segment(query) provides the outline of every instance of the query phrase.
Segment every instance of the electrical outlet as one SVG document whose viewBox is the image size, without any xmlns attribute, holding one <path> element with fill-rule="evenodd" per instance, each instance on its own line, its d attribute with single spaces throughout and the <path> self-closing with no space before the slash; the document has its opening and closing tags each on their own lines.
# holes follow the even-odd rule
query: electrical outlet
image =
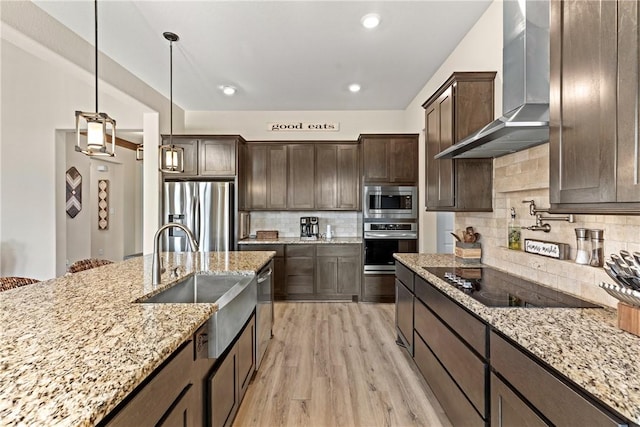
<svg viewBox="0 0 640 427">
<path fill-rule="evenodd" d="M 99 250 L 98 248 L 98 254 L 100 255 L 104 255 L 104 251 L 101 247 Z"/>
</svg>

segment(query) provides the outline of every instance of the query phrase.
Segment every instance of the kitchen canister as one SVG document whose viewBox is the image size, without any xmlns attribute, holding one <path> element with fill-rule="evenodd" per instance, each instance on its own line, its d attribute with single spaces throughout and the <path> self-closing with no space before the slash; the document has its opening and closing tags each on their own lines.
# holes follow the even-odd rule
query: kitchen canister
<svg viewBox="0 0 640 427">
<path fill-rule="evenodd" d="M 577 248 L 575 262 L 578 264 L 588 265 L 590 260 L 589 245 L 589 231 L 585 228 L 575 228 Z"/>
<path fill-rule="evenodd" d="M 325 238 L 328 240 L 332 239 L 332 229 L 330 224 L 327 224 L 326 233 Z"/>
</svg>

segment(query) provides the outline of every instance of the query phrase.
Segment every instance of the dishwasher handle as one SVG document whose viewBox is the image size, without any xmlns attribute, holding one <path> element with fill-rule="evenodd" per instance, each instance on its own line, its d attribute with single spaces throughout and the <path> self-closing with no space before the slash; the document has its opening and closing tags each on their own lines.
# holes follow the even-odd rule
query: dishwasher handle
<svg viewBox="0 0 640 427">
<path fill-rule="evenodd" d="M 265 282 L 272 274 L 272 269 L 270 268 L 265 272 L 261 273 L 257 281 L 258 284 Z"/>
</svg>

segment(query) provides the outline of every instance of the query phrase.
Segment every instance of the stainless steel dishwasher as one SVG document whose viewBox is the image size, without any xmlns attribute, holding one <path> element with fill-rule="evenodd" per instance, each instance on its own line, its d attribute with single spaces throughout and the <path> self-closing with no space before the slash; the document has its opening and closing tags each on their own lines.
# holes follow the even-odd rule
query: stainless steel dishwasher
<svg viewBox="0 0 640 427">
<path fill-rule="evenodd" d="M 259 271 L 257 279 L 257 292 L 256 321 L 256 333 L 257 337 L 256 348 L 256 371 L 259 367 L 272 335 L 273 315 L 273 285 L 272 281 L 273 267 L 273 261 L 271 261 Z"/>
</svg>

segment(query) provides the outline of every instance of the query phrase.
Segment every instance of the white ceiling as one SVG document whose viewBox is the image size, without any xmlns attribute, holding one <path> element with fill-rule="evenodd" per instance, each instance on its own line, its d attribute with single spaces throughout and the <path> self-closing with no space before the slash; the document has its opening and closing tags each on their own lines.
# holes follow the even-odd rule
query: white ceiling
<svg viewBox="0 0 640 427">
<path fill-rule="evenodd" d="M 98 3 L 99 49 L 164 95 L 169 97 L 169 43 L 161 34 L 171 30 L 181 38 L 174 46 L 173 100 L 184 110 L 248 110 L 265 111 L 288 110 L 385 110 L 404 109 L 421 89 L 490 4 L 492 0 L 353 1 L 196 1 L 102 0 Z M 93 45 L 94 39 L 93 0 L 38 0 L 33 2 Z M 360 18 L 371 11 L 383 17 L 378 28 L 369 31 L 360 25 Z M 219 85 L 233 85 L 239 89 L 234 97 L 227 97 L 220 92 Z M 348 92 L 348 84 L 358 82 L 363 88 L 358 94 Z"/>
</svg>

